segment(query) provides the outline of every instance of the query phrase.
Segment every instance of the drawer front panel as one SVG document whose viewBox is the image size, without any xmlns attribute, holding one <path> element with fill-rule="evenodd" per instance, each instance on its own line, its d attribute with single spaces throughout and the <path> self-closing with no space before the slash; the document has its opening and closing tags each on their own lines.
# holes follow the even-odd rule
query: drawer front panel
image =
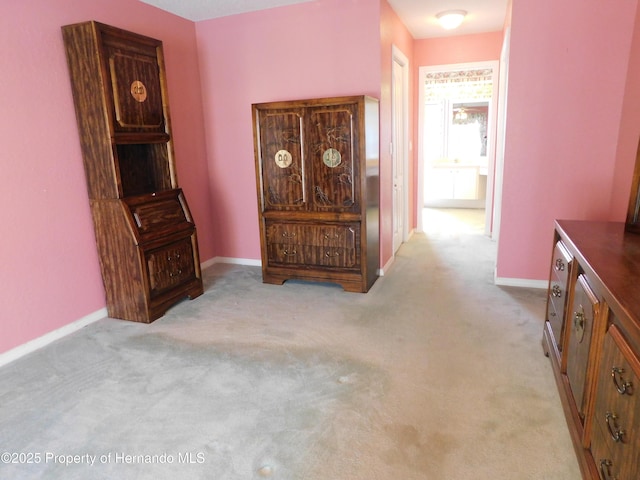
<svg viewBox="0 0 640 480">
<path fill-rule="evenodd" d="M 627 478 L 621 476 L 620 472 L 621 462 L 617 455 L 608 448 L 608 444 L 606 440 L 605 434 L 602 430 L 600 425 L 596 423 L 593 427 L 591 449 L 591 453 L 599 474 L 600 480 L 622 480 Z M 634 480 L 630 478 L 627 480 Z"/>
<path fill-rule="evenodd" d="M 568 334 L 567 373 L 572 392 L 582 420 L 584 421 L 584 394 L 589 353 L 594 321 L 598 316 L 600 305 L 599 301 L 590 286 L 585 275 L 580 275 L 576 284 L 572 310 L 567 319 L 568 324 L 566 328 Z"/>
<path fill-rule="evenodd" d="M 559 351 L 562 351 L 563 339 L 565 324 L 565 313 L 567 302 L 568 282 L 573 258 L 567 250 L 562 241 L 558 241 L 555 245 L 553 255 L 550 272 L 549 297 L 547 303 L 547 320 L 550 323 L 556 345 Z"/>
<path fill-rule="evenodd" d="M 615 461 L 620 465 L 620 473 L 619 480 L 626 479 L 636 479 L 640 477 L 640 403 L 637 389 L 640 385 L 640 365 L 636 358 L 628 354 L 631 350 L 624 338 L 616 327 L 612 326 L 605 337 L 602 358 L 599 370 L 595 412 L 596 422 L 603 436 L 603 440 Z"/>
<path fill-rule="evenodd" d="M 551 298 L 554 302 L 558 313 L 562 314 L 567 296 L 566 283 L 561 282 L 554 274 L 551 279 L 550 286 L 550 292 Z"/>
<path fill-rule="evenodd" d="M 282 244 L 269 244 L 267 248 L 269 266 L 296 265 L 327 267 L 354 268 L 359 267 L 359 260 L 355 249 L 316 246 L 308 245 Z"/>
<path fill-rule="evenodd" d="M 358 244 L 360 233 L 358 224 L 348 224 L 342 225 L 326 224 L 312 225 L 308 224 L 286 223 L 271 223 L 267 225 L 267 243 L 306 245 L 313 246 L 324 246 L 348 249 L 354 249 Z"/>
<path fill-rule="evenodd" d="M 573 258 L 564 245 L 562 241 L 558 241 L 555 246 L 554 251 L 551 268 L 555 275 L 558 283 L 563 290 L 566 290 L 568 282 L 568 277 L 572 264 Z"/>
<path fill-rule="evenodd" d="M 149 272 L 150 292 L 152 298 L 165 292 L 185 282 L 196 278 L 195 271 L 193 248 L 191 237 L 187 238 L 158 249 L 149 252 L 145 255 L 147 267 Z"/>
<path fill-rule="evenodd" d="M 562 312 L 562 309 L 559 310 L 556 304 L 557 301 L 551 294 L 548 299 L 547 306 L 547 319 L 551 326 L 555 341 L 559 350 L 562 350 L 561 336 L 562 330 L 562 325 L 563 321 L 562 314 L 557 312 Z"/>
</svg>

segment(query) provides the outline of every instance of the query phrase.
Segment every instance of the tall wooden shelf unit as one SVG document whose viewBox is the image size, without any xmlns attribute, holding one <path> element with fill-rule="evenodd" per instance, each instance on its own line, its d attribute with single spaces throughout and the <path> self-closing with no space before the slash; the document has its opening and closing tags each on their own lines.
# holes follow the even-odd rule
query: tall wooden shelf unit
<svg viewBox="0 0 640 480">
<path fill-rule="evenodd" d="M 261 242 L 263 282 L 280 284 L 289 279 L 339 283 L 346 291 L 367 292 L 378 276 L 379 256 L 379 173 L 378 100 L 365 96 L 354 96 L 253 104 L 253 115 L 256 171 Z"/>
<path fill-rule="evenodd" d="M 161 41 L 96 22 L 91 21 L 62 27 L 79 132 L 88 191 L 109 317 L 148 323 L 162 316 L 169 307 L 185 297 L 193 298 L 203 293 L 196 230 L 184 193 L 178 186 L 171 135 L 171 128 Z"/>
</svg>

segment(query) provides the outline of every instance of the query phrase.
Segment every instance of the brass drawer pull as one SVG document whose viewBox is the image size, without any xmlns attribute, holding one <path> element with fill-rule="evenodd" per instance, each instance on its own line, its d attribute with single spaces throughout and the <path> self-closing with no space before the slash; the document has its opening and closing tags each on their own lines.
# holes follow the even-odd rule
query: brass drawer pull
<svg viewBox="0 0 640 480">
<path fill-rule="evenodd" d="M 565 264 L 562 259 L 558 258 L 555 262 L 555 269 L 559 271 L 564 271 L 565 269 Z"/>
<path fill-rule="evenodd" d="M 287 256 L 294 256 L 298 253 L 297 252 L 295 249 L 291 251 L 287 250 L 289 249 L 284 249 L 283 252 L 284 255 Z"/>
<path fill-rule="evenodd" d="M 170 272 L 169 275 L 171 278 L 180 276 L 182 274 L 182 270 L 178 270 L 177 272 Z"/>
<path fill-rule="evenodd" d="M 170 255 L 167 256 L 167 261 L 171 262 L 175 260 L 179 260 L 180 258 L 180 254 L 178 253 L 179 254 L 175 254 L 173 257 Z"/>
<path fill-rule="evenodd" d="M 330 258 L 334 258 L 339 257 L 340 253 L 338 252 L 333 252 L 327 251 L 325 254 L 326 257 Z"/>
<path fill-rule="evenodd" d="M 324 234 L 324 239 L 328 240 L 333 239 L 339 239 L 340 237 L 339 235 L 335 233 L 332 235 L 325 233 Z"/>
<path fill-rule="evenodd" d="M 282 237 L 287 238 L 292 238 L 296 237 L 296 233 L 295 232 L 291 232 L 285 231 L 282 233 Z"/>
<path fill-rule="evenodd" d="M 625 371 L 625 368 L 613 366 L 611 373 L 613 382 L 619 394 L 633 395 L 633 384 L 629 381 L 625 381 L 622 375 Z"/>
<path fill-rule="evenodd" d="M 562 288 L 558 285 L 553 285 L 552 290 L 552 295 L 555 297 L 560 298 L 562 295 Z"/>
<path fill-rule="evenodd" d="M 612 439 L 616 442 L 623 442 L 623 436 L 625 435 L 625 431 L 619 427 L 618 422 L 617 424 L 618 416 L 611 412 L 606 412 L 605 419 L 609 433 Z"/>
<path fill-rule="evenodd" d="M 617 477 L 613 477 L 611 473 L 611 468 L 613 464 L 611 460 L 607 459 L 604 459 L 600 460 L 600 475 L 602 480 L 617 480 Z"/>
</svg>

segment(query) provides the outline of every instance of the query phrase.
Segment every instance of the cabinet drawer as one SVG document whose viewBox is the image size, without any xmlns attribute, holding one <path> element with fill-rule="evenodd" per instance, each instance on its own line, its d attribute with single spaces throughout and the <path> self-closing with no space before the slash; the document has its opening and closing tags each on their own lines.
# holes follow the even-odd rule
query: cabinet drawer
<svg viewBox="0 0 640 480">
<path fill-rule="evenodd" d="M 572 257 L 566 250 L 561 241 L 558 241 L 554 249 L 554 253 L 551 266 L 550 281 L 550 294 L 554 299 L 557 313 L 563 316 L 567 293 L 569 274 L 572 262 Z"/>
<path fill-rule="evenodd" d="M 567 299 L 569 275 L 572 265 L 573 258 L 564 245 L 562 241 L 555 243 L 550 271 L 549 295 L 547 303 L 547 320 L 550 323 L 554 338 L 555 343 L 559 351 L 562 351 L 563 339 L 565 324 L 565 314 Z"/>
<path fill-rule="evenodd" d="M 595 412 L 595 421 L 603 438 L 596 441 L 594 438 L 594 450 L 602 447 L 597 446 L 598 441 L 604 443 L 619 471 L 618 480 L 629 479 L 636 480 L 640 475 L 640 405 L 637 389 L 640 384 L 640 364 L 616 326 L 611 326 L 604 340 L 603 351 L 598 377 Z"/>
<path fill-rule="evenodd" d="M 270 266 L 287 265 L 297 265 L 325 267 L 331 267 L 354 268 L 359 266 L 359 259 L 354 248 L 340 248 L 328 246 L 324 247 L 320 246 L 287 244 L 278 244 L 274 243 L 267 246 L 268 260 Z"/>
<path fill-rule="evenodd" d="M 588 367 L 589 353 L 594 322 L 599 316 L 600 302 L 590 286 L 585 275 L 581 273 L 576 284 L 571 313 L 567 318 L 566 332 L 569 336 L 567 350 L 567 374 L 576 405 L 581 418 L 584 422 L 585 408 L 584 396 L 587 371 Z"/>
<path fill-rule="evenodd" d="M 621 459 L 611 451 L 606 440 L 605 434 L 601 428 L 600 424 L 596 423 L 593 426 L 591 449 L 592 456 L 599 474 L 600 480 L 621 480 L 628 478 L 620 475 Z M 636 480 L 630 478 L 627 480 Z"/>
<path fill-rule="evenodd" d="M 551 269 L 556 278 L 557 282 L 565 291 L 568 283 L 568 277 L 573 260 L 573 258 L 564 245 L 562 241 L 559 241 L 555 244 L 552 262 Z"/>
<path fill-rule="evenodd" d="M 359 238 L 359 224 L 314 224 L 292 223 L 268 223 L 266 230 L 267 244 L 289 244 L 315 246 L 325 246 L 346 249 L 355 249 Z"/>
<path fill-rule="evenodd" d="M 195 270 L 193 246 L 191 237 L 186 238 L 146 253 L 145 258 L 149 275 L 150 289 L 150 293 L 152 298 L 165 292 L 185 282 L 196 278 Z"/>
<path fill-rule="evenodd" d="M 562 350 L 562 345 L 561 338 L 563 322 L 563 316 L 562 318 L 563 311 L 562 307 L 558 307 L 555 303 L 559 301 L 551 294 L 548 299 L 547 304 L 547 314 L 546 318 L 549 322 L 551 326 L 555 341 L 557 346 L 560 351 Z"/>
</svg>

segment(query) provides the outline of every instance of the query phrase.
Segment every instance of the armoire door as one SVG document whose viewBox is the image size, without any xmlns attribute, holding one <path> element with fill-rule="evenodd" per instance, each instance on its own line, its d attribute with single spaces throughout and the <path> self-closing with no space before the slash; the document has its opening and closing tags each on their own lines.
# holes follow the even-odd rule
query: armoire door
<svg viewBox="0 0 640 480">
<path fill-rule="evenodd" d="M 360 178 L 358 152 L 358 120 L 356 105 L 346 104 L 310 108 L 306 120 L 306 146 L 310 196 L 310 209 L 314 211 L 358 212 L 360 208 L 359 199 L 360 187 L 356 179 Z"/>
<path fill-rule="evenodd" d="M 277 110 L 263 111 L 259 113 L 260 157 L 261 176 L 257 177 L 261 180 L 263 210 L 304 210 L 306 198 L 305 175 L 302 150 L 303 143 L 302 122 L 302 112 L 297 109 L 283 109 Z"/>
</svg>

